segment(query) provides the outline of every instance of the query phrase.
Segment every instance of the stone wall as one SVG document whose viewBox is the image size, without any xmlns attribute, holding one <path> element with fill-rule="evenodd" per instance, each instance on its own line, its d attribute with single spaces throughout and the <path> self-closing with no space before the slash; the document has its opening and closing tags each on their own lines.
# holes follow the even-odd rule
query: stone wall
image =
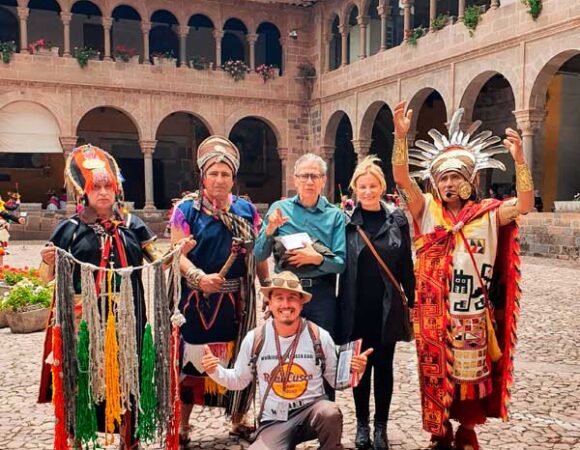
<svg viewBox="0 0 580 450">
<path fill-rule="evenodd" d="M 564 259 L 580 260 L 580 212 L 564 212 L 560 213 L 531 213 L 524 217 L 521 224 L 521 247 L 523 255 L 537 256 Z"/>
</svg>

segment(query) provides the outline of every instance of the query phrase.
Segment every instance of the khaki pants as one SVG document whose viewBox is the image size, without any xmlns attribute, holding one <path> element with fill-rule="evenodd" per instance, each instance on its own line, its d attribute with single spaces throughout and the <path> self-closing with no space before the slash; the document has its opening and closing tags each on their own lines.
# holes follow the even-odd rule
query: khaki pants
<svg viewBox="0 0 580 450">
<path fill-rule="evenodd" d="M 342 429 L 342 414 L 336 403 L 326 400 L 318 400 L 292 414 L 287 421 L 283 422 L 276 421 L 267 423 L 260 426 L 255 442 L 247 450 L 293 450 L 299 443 L 313 439 L 318 439 L 320 444 L 320 450 L 344 450 L 341 443 Z"/>
</svg>

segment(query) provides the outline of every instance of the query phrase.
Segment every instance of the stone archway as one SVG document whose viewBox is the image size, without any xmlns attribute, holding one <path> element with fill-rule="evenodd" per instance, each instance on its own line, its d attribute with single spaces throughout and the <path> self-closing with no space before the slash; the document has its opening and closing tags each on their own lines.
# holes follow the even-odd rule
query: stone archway
<svg viewBox="0 0 580 450">
<path fill-rule="evenodd" d="M 222 64 L 230 60 L 234 61 L 237 60 L 244 61 L 249 66 L 247 38 L 248 30 L 245 24 L 240 20 L 236 18 L 230 18 L 225 23 L 223 29 L 224 34 L 222 39 L 221 56 Z"/>
<path fill-rule="evenodd" d="M 143 55 L 143 39 L 141 27 L 141 16 L 135 9 L 130 6 L 124 5 L 118 5 L 112 12 L 111 43 L 113 57 L 121 59 L 123 54 L 132 55 Z"/>
<path fill-rule="evenodd" d="M 420 139 L 429 140 L 428 131 L 433 128 L 437 129 L 446 134 L 447 109 L 443 98 L 439 92 L 432 88 L 424 88 L 415 94 L 409 103 L 408 108 L 414 112 L 409 133 L 409 140 L 413 142 Z"/>
<path fill-rule="evenodd" d="M 392 170 L 391 162 L 393 143 L 393 137 L 394 127 L 392 111 L 388 105 L 380 100 L 371 104 L 363 117 L 361 129 L 359 136 L 360 140 L 370 142 L 369 154 L 378 156 L 381 160 L 383 173 L 387 182 L 387 192 L 390 193 L 394 192 L 395 186 Z"/>
<path fill-rule="evenodd" d="M 279 29 L 273 24 L 269 22 L 263 22 L 258 26 L 257 31 L 258 37 L 255 48 L 255 66 L 257 67 L 261 65 L 261 64 L 272 65 L 278 68 L 281 75 L 283 72 L 282 62 L 283 63 L 282 47 L 280 43 L 280 39 L 281 35 Z"/>
<path fill-rule="evenodd" d="M 20 34 L 17 4 L 16 0 L 0 0 L 0 42 L 8 42 L 13 41 L 16 46 L 16 51 L 19 51 L 20 47 Z"/>
<path fill-rule="evenodd" d="M 28 2 L 29 14 L 27 24 L 28 43 L 32 44 L 40 39 L 44 40 L 51 43 L 60 49 L 62 55 L 64 44 L 63 24 L 60 18 L 62 10 L 60 4 L 54 0 L 31 0 Z"/>
<path fill-rule="evenodd" d="M 516 129 L 517 125 L 513 112 L 515 108 L 515 101 L 513 89 L 508 80 L 500 74 L 486 74 L 487 80 L 481 85 L 482 78 L 478 77 L 474 80 L 474 84 L 480 84 L 479 92 L 471 102 L 465 96 L 461 103 L 466 102 L 466 112 L 472 110 L 471 116 L 464 115 L 465 125 L 470 125 L 473 121 L 482 120 L 481 130 L 491 130 L 496 136 L 505 137 L 505 129 L 509 127 Z M 490 196 L 489 189 L 493 187 L 495 193 L 506 197 L 512 194 L 514 171 L 513 158 L 508 154 L 495 155 L 495 158 L 503 162 L 506 167 L 506 171 L 496 170 L 488 170 L 480 175 L 480 191 L 484 197 Z"/>
<path fill-rule="evenodd" d="M 347 194 L 349 184 L 356 166 L 357 160 L 357 156 L 354 150 L 353 141 L 353 130 L 351 122 L 347 115 L 343 114 L 337 126 L 334 138 L 334 143 L 335 147 L 333 161 L 333 175 L 332 180 L 333 182 L 332 189 L 334 193 L 333 200 L 336 202 L 340 201 L 340 194 Z"/>
<path fill-rule="evenodd" d="M 254 203 L 266 203 L 270 204 L 282 197 L 282 166 L 278 152 L 279 143 L 276 137 L 276 132 L 271 125 L 256 117 L 245 117 L 234 124 L 229 134 L 229 139 L 236 144 L 240 152 L 241 160 L 237 181 L 240 194 L 248 195 Z"/>
<path fill-rule="evenodd" d="M 534 164 L 536 187 L 542 196 L 544 211 L 550 211 L 554 206 L 554 201 L 571 201 L 575 194 L 580 191 L 580 177 L 578 177 L 578 168 L 580 164 L 580 152 L 578 152 L 578 143 L 580 139 L 580 112 L 577 99 L 580 95 L 580 52 L 576 50 L 569 50 L 554 56 L 541 70 L 533 85 L 530 100 L 530 110 L 536 112 L 539 119 L 546 115 L 538 122 L 539 130 L 534 141 L 534 160 L 538 159 L 538 164 Z"/>
<path fill-rule="evenodd" d="M 170 12 L 166 10 L 156 10 L 151 17 L 151 29 L 149 33 L 149 43 L 151 60 L 157 56 L 170 56 L 176 59 L 178 66 L 180 63 L 179 40 L 177 31 L 179 26 L 177 18 Z"/>
<path fill-rule="evenodd" d="M 193 191 L 199 188 L 200 180 L 196 162 L 197 148 L 202 141 L 209 136 L 210 132 L 203 120 L 188 112 L 174 112 L 163 119 L 159 125 L 155 138 L 157 142 L 153 155 L 153 185 L 155 206 L 161 209 L 169 209 L 171 205 L 171 199 L 179 197 L 185 191 Z"/>
<path fill-rule="evenodd" d="M 59 192 L 64 183 L 64 165 L 63 152 L 59 139 L 61 132 L 57 119 L 51 111 L 40 104 L 29 101 L 14 101 L 0 108 L 0 168 L 3 175 L 0 181 L 0 192 L 14 191 L 17 185 L 24 202 L 45 203 L 48 199 L 46 194 L 50 189 Z"/>
<path fill-rule="evenodd" d="M 338 15 L 335 15 L 330 25 L 328 48 L 329 61 L 328 62 L 328 70 L 331 71 L 339 68 L 342 62 L 342 41 L 341 36 L 339 30 L 339 25 L 340 23 Z"/>
<path fill-rule="evenodd" d="M 137 127 L 133 121 L 127 114 L 120 110 L 112 107 L 103 106 L 92 109 L 85 114 L 78 123 L 76 133 L 79 145 L 90 143 L 110 152 L 116 159 L 125 181 L 123 185 L 126 202 L 134 202 L 136 208 L 140 209 L 145 205 L 144 160 L 139 141 L 139 136 Z"/>
</svg>

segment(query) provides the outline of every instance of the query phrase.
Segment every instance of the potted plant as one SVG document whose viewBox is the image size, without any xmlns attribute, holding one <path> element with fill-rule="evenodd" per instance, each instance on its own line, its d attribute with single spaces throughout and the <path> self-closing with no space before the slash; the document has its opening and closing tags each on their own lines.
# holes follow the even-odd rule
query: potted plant
<svg viewBox="0 0 580 450">
<path fill-rule="evenodd" d="M 38 270 L 33 268 L 30 269 L 26 266 L 23 268 L 10 267 L 8 264 L 0 268 L 0 307 L 1 305 L 1 301 L 5 295 L 8 295 L 12 289 L 14 285 L 26 278 L 38 280 L 39 278 Z M 8 327 L 8 315 L 9 311 L 0 308 L 0 328 Z"/>
<path fill-rule="evenodd" d="M 199 70 L 206 70 L 211 68 L 212 63 L 207 60 L 208 59 L 203 56 L 197 55 L 195 55 L 190 59 L 189 64 L 189 66 L 194 69 Z"/>
<path fill-rule="evenodd" d="M 12 333 L 29 333 L 43 330 L 45 328 L 49 315 L 53 292 L 53 286 L 44 284 L 40 280 L 32 278 L 26 278 L 16 283 L 9 293 L 4 295 L 0 309 L 8 312 L 8 323 Z"/>
<path fill-rule="evenodd" d="M 3 41 L 1 42 L 0 43 L 0 52 L 2 60 L 5 64 L 9 63 L 12 57 L 12 55 L 16 50 L 16 45 L 15 41 Z"/>
<path fill-rule="evenodd" d="M 543 7 L 542 0 L 522 0 L 523 4 L 528 7 L 528 11 L 527 11 L 532 17 L 534 21 L 538 18 L 541 12 Z"/>
<path fill-rule="evenodd" d="M 408 44 L 412 46 L 416 46 L 417 44 L 418 39 L 426 35 L 428 31 L 424 28 L 422 27 L 418 27 L 413 29 L 406 32 Z"/>
<path fill-rule="evenodd" d="M 304 62 L 298 65 L 298 78 L 303 80 L 308 79 L 315 79 L 316 77 L 316 69 L 314 65 L 312 63 L 308 62 Z"/>
<path fill-rule="evenodd" d="M 476 28 L 480 20 L 481 10 L 479 6 L 475 5 L 470 5 L 472 6 L 467 7 L 464 12 L 464 16 L 463 20 L 464 24 L 468 30 L 471 37 L 473 36 Z"/>
<path fill-rule="evenodd" d="M 450 16 L 447 14 L 439 14 L 438 16 L 433 19 L 431 23 L 431 27 L 434 31 L 438 31 L 444 28 L 449 22 Z"/>
<path fill-rule="evenodd" d="M 117 61 L 121 61 L 126 63 L 130 62 L 135 64 L 139 64 L 139 56 L 135 48 L 131 48 L 120 44 L 116 45 L 113 51 L 113 58 Z"/>
<path fill-rule="evenodd" d="M 170 50 L 168 51 L 160 52 L 156 52 L 152 54 L 154 65 L 168 65 L 175 66 L 176 64 L 176 58 L 173 53 L 174 52 Z"/>
<path fill-rule="evenodd" d="M 250 71 L 249 67 L 243 61 L 239 60 L 228 60 L 222 65 L 222 69 L 230 75 L 236 82 L 245 78 L 246 73 L 249 73 Z"/>
<path fill-rule="evenodd" d="M 255 71 L 262 79 L 265 84 L 268 79 L 273 79 L 278 71 L 278 67 L 274 65 L 260 64 L 255 70 Z"/>
<path fill-rule="evenodd" d="M 77 60 L 80 67 L 83 68 L 87 66 L 90 59 L 95 59 L 99 56 L 99 52 L 91 48 L 83 46 L 79 48 L 75 47 L 73 51 L 73 55 Z"/>
<path fill-rule="evenodd" d="M 31 54 L 48 55 L 59 56 L 59 47 L 55 45 L 50 41 L 43 39 L 45 38 L 41 38 L 29 44 L 28 49 Z"/>
</svg>

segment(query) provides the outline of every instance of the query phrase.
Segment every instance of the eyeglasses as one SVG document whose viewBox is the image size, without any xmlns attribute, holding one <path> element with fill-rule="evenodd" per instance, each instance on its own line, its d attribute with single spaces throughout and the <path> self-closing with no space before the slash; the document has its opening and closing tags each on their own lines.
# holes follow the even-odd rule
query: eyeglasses
<svg viewBox="0 0 580 450">
<path fill-rule="evenodd" d="M 287 287 L 291 289 L 296 289 L 301 284 L 299 280 L 289 280 L 282 278 L 272 278 L 272 286 L 277 287 L 283 287 L 285 283 Z"/>
<path fill-rule="evenodd" d="M 295 175 L 300 181 L 305 182 L 309 180 L 307 179 L 310 179 L 314 182 L 318 181 L 324 177 L 324 175 L 323 174 L 311 173 L 307 173 L 303 174 L 295 174 Z"/>
</svg>

